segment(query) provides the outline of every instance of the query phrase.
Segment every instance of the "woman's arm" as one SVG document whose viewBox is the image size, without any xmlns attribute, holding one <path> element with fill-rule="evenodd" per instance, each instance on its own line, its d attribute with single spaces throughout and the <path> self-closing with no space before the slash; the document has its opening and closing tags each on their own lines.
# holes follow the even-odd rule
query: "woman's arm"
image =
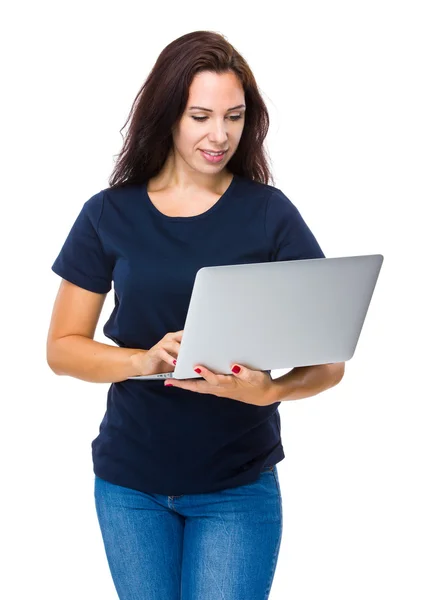
<svg viewBox="0 0 422 600">
<path fill-rule="evenodd" d="M 140 352 L 148 352 L 146 350 L 116 347 L 96 341 L 93 339 L 103 305 L 107 294 L 101 294 L 92 292 L 63 279 L 60 285 L 53 309 L 47 342 L 47 363 L 56 375 L 67 375 L 90 382 L 107 383 L 121 382 L 129 377 L 140 375 L 135 365 L 132 361 L 132 356 Z"/>
<path fill-rule="evenodd" d="M 273 386 L 271 394 L 272 398 L 272 403 L 290 400 L 296 400 L 316 395 L 338 384 L 344 376 L 345 368 L 345 362 L 314 365 L 302 367 L 295 367 L 289 372 L 273 380 Z"/>
</svg>

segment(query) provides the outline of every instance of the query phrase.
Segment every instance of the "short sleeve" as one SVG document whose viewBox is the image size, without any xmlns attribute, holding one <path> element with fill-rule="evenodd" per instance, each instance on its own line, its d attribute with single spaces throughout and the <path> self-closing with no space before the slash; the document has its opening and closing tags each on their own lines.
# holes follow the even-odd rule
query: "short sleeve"
<svg viewBox="0 0 422 600">
<path fill-rule="evenodd" d="M 265 224 L 266 232 L 270 242 L 272 251 L 271 256 L 271 261 L 282 261 L 306 259 L 321 258 L 326 258 L 317 240 L 298 210 L 294 205 L 281 190 L 276 189 L 271 195 L 268 200 Z"/>
<path fill-rule="evenodd" d="M 85 202 L 80 212 L 72 226 L 60 251 L 51 268 L 57 274 L 66 280 L 92 292 L 105 293 L 109 292 L 111 288 L 113 266 L 110 259 L 105 254 L 98 232 L 98 225 L 103 207 L 103 193 L 99 192 Z"/>
</svg>

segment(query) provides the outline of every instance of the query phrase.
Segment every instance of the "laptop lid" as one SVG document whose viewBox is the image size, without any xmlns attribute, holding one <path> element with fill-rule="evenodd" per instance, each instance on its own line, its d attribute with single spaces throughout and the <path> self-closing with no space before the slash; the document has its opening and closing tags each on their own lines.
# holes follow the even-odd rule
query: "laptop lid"
<svg viewBox="0 0 422 600">
<path fill-rule="evenodd" d="M 199 363 L 217 373 L 231 374 L 231 365 L 236 362 L 254 370 L 268 370 L 349 361 L 354 354 L 384 258 L 381 254 L 366 255 L 202 267 L 196 274 L 176 366 L 174 372 L 134 377 L 128 379 L 185 378 L 203 378 L 192 369 Z"/>
</svg>

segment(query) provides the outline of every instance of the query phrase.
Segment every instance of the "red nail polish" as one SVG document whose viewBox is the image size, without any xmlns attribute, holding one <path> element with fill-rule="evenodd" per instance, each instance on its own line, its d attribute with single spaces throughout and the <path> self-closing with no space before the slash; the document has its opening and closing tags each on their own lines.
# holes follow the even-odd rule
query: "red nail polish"
<svg viewBox="0 0 422 600">
<path fill-rule="evenodd" d="M 236 373 L 236 374 L 240 372 L 240 367 L 236 365 L 232 368 L 232 372 Z"/>
<path fill-rule="evenodd" d="M 201 373 L 201 369 L 200 368 L 196 368 L 195 370 L 194 368 L 195 372 L 197 372 L 199 375 Z"/>
<path fill-rule="evenodd" d="M 169 383 L 167 383 L 166 382 L 165 387 L 171 387 L 169 386 L 173 387 L 173 384 Z"/>
</svg>

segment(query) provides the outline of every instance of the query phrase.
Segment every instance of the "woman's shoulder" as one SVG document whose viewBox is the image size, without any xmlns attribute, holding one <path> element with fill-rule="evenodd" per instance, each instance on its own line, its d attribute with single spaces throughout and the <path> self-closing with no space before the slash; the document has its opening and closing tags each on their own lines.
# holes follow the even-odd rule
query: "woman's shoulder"
<svg viewBox="0 0 422 600">
<path fill-rule="evenodd" d="M 241 186 L 239 186 L 239 189 L 242 194 L 247 193 L 253 199 L 266 202 L 267 206 L 275 204 L 278 208 L 281 208 L 285 211 L 290 209 L 294 209 L 294 205 L 284 192 L 279 187 L 261 182 L 252 180 L 244 177 L 240 177 Z"/>
</svg>

